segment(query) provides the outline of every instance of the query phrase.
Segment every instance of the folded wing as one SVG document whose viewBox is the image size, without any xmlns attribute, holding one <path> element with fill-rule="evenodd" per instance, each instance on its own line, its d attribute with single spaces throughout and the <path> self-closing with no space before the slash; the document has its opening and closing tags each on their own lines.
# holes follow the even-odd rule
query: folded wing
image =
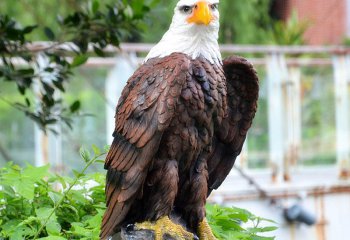
<svg viewBox="0 0 350 240">
<path fill-rule="evenodd" d="M 107 209 L 103 219 L 100 238 L 103 239 L 114 234 L 126 220 L 126 217 L 135 199 L 142 196 L 142 187 L 153 159 L 158 149 L 161 138 L 164 131 L 168 126 L 174 115 L 177 100 L 188 75 L 190 61 L 184 54 L 173 54 L 162 59 L 151 59 L 140 67 L 129 80 L 126 87 L 124 89 L 116 110 L 116 126 L 113 134 L 114 140 L 105 161 L 105 167 L 108 171 L 107 176 L 106 193 Z"/>
<path fill-rule="evenodd" d="M 258 79 L 256 72 L 251 64 L 244 58 L 233 56 L 224 60 L 223 65 L 224 72 L 226 77 L 228 114 L 219 125 L 221 126 L 215 126 L 216 131 L 213 141 L 213 152 L 208 161 L 209 181 L 208 188 L 208 194 L 210 194 L 213 189 L 217 189 L 222 183 L 232 168 L 236 158 L 240 153 L 246 138 L 247 132 L 251 125 L 257 109 L 257 103 L 259 90 Z"/>
</svg>

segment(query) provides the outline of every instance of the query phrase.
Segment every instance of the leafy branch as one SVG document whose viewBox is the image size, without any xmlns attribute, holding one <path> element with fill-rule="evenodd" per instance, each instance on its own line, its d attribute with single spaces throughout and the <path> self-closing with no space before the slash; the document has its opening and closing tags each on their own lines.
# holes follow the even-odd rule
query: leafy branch
<svg viewBox="0 0 350 240">
<path fill-rule="evenodd" d="M 304 40 L 303 37 L 307 29 L 309 28 L 310 24 L 308 21 L 301 21 L 298 19 L 298 15 L 296 11 L 293 11 L 291 16 L 288 20 L 287 22 L 279 21 L 274 22 L 270 34 L 271 43 L 273 44 L 282 45 L 300 45 L 304 44 Z"/>
<path fill-rule="evenodd" d="M 14 239 L 66 240 L 71 239 L 90 240 L 99 239 L 100 227 L 105 208 L 105 173 L 86 174 L 90 165 L 104 162 L 100 159 L 108 149 L 101 150 L 93 145 L 93 157 L 88 150 L 81 149 L 80 154 L 86 165 L 80 172 L 73 171 L 75 178 L 50 174 L 48 166 L 40 167 L 28 166 L 24 168 L 9 164 L 4 168 L 0 168 L 0 238 L 5 240 Z M 273 240 L 273 237 L 261 236 L 276 231 L 276 223 L 270 220 L 258 217 L 243 209 L 207 205 L 207 218 L 217 239 L 266 240 Z"/>
<path fill-rule="evenodd" d="M 207 210 L 208 220 L 216 237 L 223 240 L 228 239 L 256 240 L 272 240 L 276 238 L 272 237 L 262 236 L 264 234 L 272 232 L 277 229 L 275 222 L 271 220 L 255 216 L 247 210 L 234 207 L 223 207 L 215 205 L 207 205 Z"/>
<path fill-rule="evenodd" d="M 48 126 L 62 121 L 72 128 L 71 118 L 79 112 L 81 103 L 77 100 L 67 106 L 62 100 L 60 94 L 65 92 L 70 78 L 76 68 L 86 63 L 89 57 L 94 54 L 101 57 L 105 56 L 104 49 L 109 45 L 119 47 L 120 42 L 131 37 L 141 27 L 141 21 L 145 15 L 158 0 L 146 1 L 118 1 L 113 5 L 100 6 L 99 1 L 95 0 L 90 7 L 83 8 L 65 17 L 59 17 L 58 21 L 60 29 L 55 31 L 48 27 L 42 29 L 46 37 L 53 44 L 33 52 L 29 47 L 31 34 L 39 29 L 38 25 L 21 27 L 19 23 L 7 16 L 0 14 L 0 85 L 2 80 L 16 84 L 18 91 L 23 97 L 23 101 L 15 104 L 16 108 L 20 110 L 37 123 L 42 130 L 46 131 Z M 89 53 L 89 46 L 92 46 L 93 53 Z M 70 62 L 67 57 L 74 59 Z M 66 42 L 70 43 L 67 48 Z"/>
<path fill-rule="evenodd" d="M 90 159 L 90 155 L 88 151 L 82 148 L 80 152 L 82 157 L 86 163 L 85 167 L 79 172 L 74 172 L 75 176 L 75 178 L 71 185 L 69 187 L 63 194 L 61 198 L 55 205 L 51 212 L 43 222 L 40 227 L 33 239 L 37 239 L 51 218 L 58 208 L 66 198 L 70 191 L 78 184 L 81 179 L 85 174 L 88 168 L 95 163 L 103 160 L 98 160 L 108 152 L 105 152 L 101 153 L 101 152 L 97 147 L 93 147 L 93 148 L 95 155 L 92 159 Z"/>
<path fill-rule="evenodd" d="M 82 158 L 85 162 L 85 167 L 80 171 L 73 171 L 75 176 L 73 179 L 49 173 L 49 166 L 37 167 L 28 166 L 23 169 L 10 163 L 4 168 L 0 168 L 0 239 L 57 239 L 61 240 L 70 239 L 85 239 L 81 236 L 85 236 L 88 239 L 98 239 L 100 225 L 105 206 L 104 190 L 105 180 L 104 174 L 86 174 L 89 167 L 94 164 L 104 162 L 100 159 L 108 150 L 107 146 L 103 151 L 93 145 L 93 157 L 90 156 L 90 152 L 82 148 L 80 152 Z"/>
</svg>

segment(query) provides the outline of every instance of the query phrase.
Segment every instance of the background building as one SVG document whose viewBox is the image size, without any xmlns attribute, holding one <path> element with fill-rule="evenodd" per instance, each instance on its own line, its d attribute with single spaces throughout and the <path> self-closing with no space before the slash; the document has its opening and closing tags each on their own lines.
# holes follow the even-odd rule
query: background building
<svg viewBox="0 0 350 240">
<path fill-rule="evenodd" d="M 293 11 L 296 11 L 300 20 L 309 22 L 309 27 L 304 36 L 306 44 L 316 45 L 333 44 L 342 44 L 345 38 L 350 36 L 350 1 L 348 0 L 275 0 L 273 7 L 273 14 L 278 18 L 286 20 L 290 17 Z"/>
</svg>

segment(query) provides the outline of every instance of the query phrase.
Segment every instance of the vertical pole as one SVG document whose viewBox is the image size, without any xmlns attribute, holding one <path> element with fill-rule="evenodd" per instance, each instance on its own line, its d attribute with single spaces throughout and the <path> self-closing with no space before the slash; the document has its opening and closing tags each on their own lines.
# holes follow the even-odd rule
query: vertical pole
<svg viewBox="0 0 350 240">
<path fill-rule="evenodd" d="M 35 166 L 41 166 L 45 165 L 49 163 L 48 150 L 48 139 L 44 132 L 35 124 L 34 130 L 35 140 Z"/>
<path fill-rule="evenodd" d="M 105 85 L 105 91 L 107 102 L 106 110 L 107 132 L 107 137 L 106 141 L 110 145 L 113 139 L 112 134 L 114 130 L 115 124 L 114 115 L 115 117 L 115 112 L 118 100 L 126 83 L 129 78 L 133 73 L 138 66 L 136 54 L 134 52 L 129 54 L 122 54 L 117 56 L 115 65 L 108 74 Z"/>
<path fill-rule="evenodd" d="M 343 54 L 333 56 L 333 62 L 335 85 L 335 93 L 336 97 L 335 102 L 336 106 L 336 138 L 337 160 L 340 172 L 340 178 L 345 179 L 350 178 L 350 147 L 349 143 L 350 139 L 350 129 L 349 122 L 350 124 L 349 112 L 350 108 L 349 99 L 349 94 L 350 72 L 350 61 L 349 56 Z"/>
<path fill-rule="evenodd" d="M 52 129 L 55 130 L 56 134 L 49 131 L 45 134 L 36 124 L 35 129 L 35 165 L 40 166 L 47 164 L 51 165 L 55 172 L 63 172 L 62 146 L 62 136 L 61 125 L 58 123 L 51 126 Z M 41 69 L 48 67 L 49 61 L 47 58 L 39 54 L 37 57 L 38 59 L 38 66 L 36 66 L 36 70 L 40 78 L 49 84 L 51 80 L 50 76 L 40 76 Z M 38 102 L 41 97 L 40 90 L 42 86 L 40 84 L 38 80 L 34 85 L 34 91 Z M 59 93 L 55 93 L 55 98 L 59 98 Z"/>
<path fill-rule="evenodd" d="M 289 74 L 287 82 L 284 83 L 285 89 L 285 112 L 286 112 L 285 116 L 286 132 L 287 130 L 285 141 L 286 139 L 285 164 L 286 169 L 284 177 L 285 181 L 289 181 L 291 177 L 290 174 L 291 167 L 296 166 L 297 162 L 299 158 L 299 153 L 301 141 L 301 103 L 300 82 L 301 74 L 299 66 L 291 66 L 288 70 L 288 74 Z"/>
<path fill-rule="evenodd" d="M 277 53 L 273 53 L 268 56 L 267 63 L 268 85 L 268 109 L 269 131 L 269 139 L 270 159 L 272 170 L 272 180 L 275 182 L 283 180 L 288 182 L 291 178 L 291 167 L 296 165 L 299 155 L 299 151 L 301 139 L 301 119 L 300 86 L 300 68 L 297 66 L 293 66 L 289 70 L 284 55 Z"/>
<path fill-rule="evenodd" d="M 283 120 L 283 100 L 282 85 L 284 80 L 287 76 L 282 66 L 284 57 L 280 54 L 276 53 L 271 53 L 267 58 L 267 69 L 268 91 L 268 111 L 269 141 L 269 145 L 270 161 L 272 169 L 272 182 L 278 182 L 282 180 L 283 174 L 284 165 L 283 161 L 284 157 L 284 136 L 285 136 Z"/>
</svg>

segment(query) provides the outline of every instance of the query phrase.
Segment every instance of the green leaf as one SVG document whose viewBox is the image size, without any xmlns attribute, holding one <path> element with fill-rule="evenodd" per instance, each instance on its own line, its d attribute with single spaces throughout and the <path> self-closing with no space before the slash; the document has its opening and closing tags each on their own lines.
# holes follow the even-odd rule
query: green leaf
<svg viewBox="0 0 350 240">
<path fill-rule="evenodd" d="M 99 6 L 99 1 L 98 0 L 94 0 L 92 4 L 92 10 L 93 14 L 96 14 L 97 10 L 98 12 Z"/>
<path fill-rule="evenodd" d="M 63 85 L 61 81 L 54 81 L 56 80 L 52 81 L 52 82 L 55 86 L 56 87 L 60 90 L 60 91 L 65 92 L 64 86 Z"/>
<path fill-rule="evenodd" d="M 21 179 L 18 181 L 14 182 L 14 186 L 19 195 L 20 195 L 25 198 L 29 200 L 33 200 L 34 199 L 34 195 L 35 183 L 33 180 L 29 179 Z"/>
<path fill-rule="evenodd" d="M 95 53 L 100 57 L 105 57 L 105 54 L 101 48 L 94 46 L 93 48 Z"/>
<path fill-rule="evenodd" d="M 105 211 L 103 210 L 97 209 L 98 213 L 99 214 L 97 214 L 89 219 L 90 220 L 87 220 L 88 225 L 93 228 L 99 228 L 99 227 L 101 224 L 102 218 Z"/>
<path fill-rule="evenodd" d="M 76 178 L 80 178 L 84 176 L 85 175 L 80 172 L 73 169 L 72 171 L 74 175 Z"/>
<path fill-rule="evenodd" d="M 38 25 L 34 25 L 32 26 L 28 26 L 26 27 L 22 30 L 23 34 L 28 34 L 32 32 L 32 31 L 38 27 Z"/>
<path fill-rule="evenodd" d="M 31 105 L 30 101 L 27 97 L 25 98 L 26 104 L 29 108 Z"/>
<path fill-rule="evenodd" d="M 87 230 L 82 223 L 79 223 L 76 222 L 72 223 L 72 232 L 75 234 L 83 236 L 90 236 L 90 234 Z"/>
<path fill-rule="evenodd" d="M 17 85 L 18 91 L 19 91 L 21 95 L 25 95 L 26 89 L 26 88 L 20 85 Z"/>
<path fill-rule="evenodd" d="M 81 104 L 79 100 L 78 100 L 74 102 L 73 102 L 70 107 L 70 111 L 73 113 L 79 110 L 81 106 Z"/>
<path fill-rule="evenodd" d="M 70 213 L 68 214 L 76 215 L 74 216 L 79 218 L 79 212 L 76 208 L 76 207 L 80 207 L 80 206 L 76 204 L 77 205 L 72 205 L 66 204 L 61 207 L 66 209 L 64 210 L 66 210 Z"/>
<path fill-rule="evenodd" d="M 54 204 L 54 206 L 56 206 L 58 202 L 62 199 L 63 195 L 61 193 L 55 192 L 50 191 L 49 193 L 48 191 L 48 195 Z"/>
<path fill-rule="evenodd" d="M 3 188 L 2 187 L 3 194 L 7 194 L 10 198 L 15 198 L 16 196 L 16 192 L 14 190 L 12 186 L 7 186 L 3 183 L 1 184 Z M 13 184 L 14 183 L 10 184 L 13 185 Z"/>
<path fill-rule="evenodd" d="M 54 210 L 55 209 L 47 207 L 43 207 L 41 208 L 35 209 L 36 214 L 37 216 L 40 220 L 41 221 L 45 221 L 50 215 Z M 56 217 L 55 213 L 53 213 L 50 218 L 51 219 L 56 219 Z"/>
<path fill-rule="evenodd" d="M 1 226 L 3 228 L 1 229 L 7 230 L 5 231 L 9 234 L 13 234 L 11 233 L 14 232 L 17 230 L 18 226 L 21 222 L 19 219 L 14 219 L 10 220 L 6 222 Z"/>
<path fill-rule="evenodd" d="M 48 174 L 49 169 L 49 165 L 47 165 L 40 167 L 34 167 L 30 165 L 28 165 L 23 171 L 22 175 L 27 178 L 32 179 L 30 180 L 35 182 L 38 181 L 42 179 L 46 176 L 48 176 L 49 172 Z"/>
<path fill-rule="evenodd" d="M 56 221 L 58 220 L 51 219 L 46 225 L 46 229 L 49 235 L 58 236 L 60 234 L 61 230 L 61 225 Z"/>
<path fill-rule="evenodd" d="M 71 68 L 72 68 L 85 64 L 89 58 L 87 55 L 79 55 L 74 58 L 72 63 L 70 64 Z"/>
<path fill-rule="evenodd" d="M 104 152 L 108 152 L 110 149 L 110 145 L 105 145 L 104 148 Z"/>
<path fill-rule="evenodd" d="M 262 232 L 269 232 L 274 231 L 278 229 L 279 228 L 274 226 L 270 226 L 268 227 L 264 227 L 259 229 L 261 233 Z"/>
<path fill-rule="evenodd" d="M 277 222 L 270 219 L 262 218 L 263 217 L 258 217 L 256 218 L 260 221 L 272 223 L 277 225 L 278 223 Z"/>
<path fill-rule="evenodd" d="M 133 16 L 133 12 L 132 8 L 128 5 L 127 6 L 124 10 L 124 13 L 127 18 L 131 19 Z"/>
<path fill-rule="evenodd" d="M 86 149 L 82 147 L 80 149 L 80 154 L 83 159 L 85 162 L 89 162 L 91 159 L 90 152 Z"/>
<path fill-rule="evenodd" d="M 96 157 L 97 156 L 101 154 L 101 150 L 94 144 L 92 146 L 93 151 Z"/>
<path fill-rule="evenodd" d="M 11 240 L 23 240 L 25 236 L 30 235 L 32 235 L 34 233 L 33 229 L 30 228 L 26 226 L 17 226 L 15 231 L 11 234 L 10 239 Z"/>
<path fill-rule="evenodd" d="M 271 240 L 275 238 L 271 237 L 262 237 L 257 234 L 261 233 L 270 232 L 278 229 L 274 226 L 258 227 L 259 223 L 266 222 L 265 219 L 255 216 L 247 210 L 234 207 L 231 208 L 208 204 L 206 207 L 207 211 L 207 218 L 212 228 L 214 234 L 220 239 L 227 239 L 262 240 Z M 241 225 L 244 221 L 245 224 Z"/>
<path fill-rule="evenodd" d="M 39 221 L 39 219 L 37 217 L 31 216 L 21 222 L 18 226 L 29 225 L 31 225 L 31 223 Z"/>
<path fill-rule="evenodd" d="M 37 240 L 67 240 L 69 239 L 59 236 L 50 236 L 46 237 L 40 238 Z"/>
<path fill-rule="evenodd" d="M 28 69 L 19 69 L 18 72 L 19 74 L 24 75 L 33 75 L 34 73 L 34 69 L 30 68 L 26 68 Z"/>
<path fill-rule="evenodd" d="M 55 176 L 55 180 L 56 180 L 61 184 L 63 189 L 66 189 L 67 187 L 67 185 L 69 185 L 71 181 L 71 179 L 68 179 L 66 176 L 66 179 L 61 176 L 57 174 Z"/>
<path fill-rule="evenodd" d="M 47 38 L 52 41 L 55 40 L 55 35 L 53 31 L 48 27 L 44 27 L 44 32 Z"/>
<path fill-rule="evenodd" d="M 70 196 L 71 194 L 71 197 L 75 200 L 73 201 L 79 202 L 79 204 L 85 203 L 83 204 L 87 204 L 90 202 L 84 197 L 83 193 L 87 191 L 84 189 L 85 190 L 71 191 Z"/>
<path fill-rule="evenodd" d="M 54 208 L 44 207 L 36 209 L 35 209 L 37 217 L 38 217 L 42 224 L 43 224 L 47 221 L 46 225 L 45 225 L 47 233 L 50 235 L 56 236 L 60 234 L 61 230 L 61 226 L 60 225 L 57 221 L 57 217 L 54 211 Z"/>
</svg>

